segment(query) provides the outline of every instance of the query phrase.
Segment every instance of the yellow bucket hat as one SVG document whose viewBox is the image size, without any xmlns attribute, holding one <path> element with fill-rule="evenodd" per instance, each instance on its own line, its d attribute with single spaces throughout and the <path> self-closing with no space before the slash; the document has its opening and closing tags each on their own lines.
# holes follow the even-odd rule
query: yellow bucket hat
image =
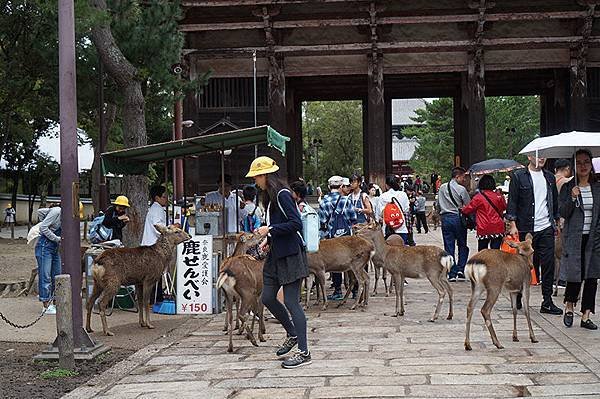
<svg viewBox="0 0 600 399">
<path fill-rule="evenodd" d="M 120 197 L 119 195 L 113 203 L 114 205 L 118 205 L 126 207 L 130 207 L 128 198 L 125 196 L 121 195 Z"/>
<path fill-rule="evenodd" d="M 260 175 L 266 174 L 273 173 L 279 170 L 280 168 L 272 158 L 264 156 L 262 156 L 255 159 L 251 164 L 250 169 L 246 176 L 247 177 L 254 177 Z"/>
</svg>

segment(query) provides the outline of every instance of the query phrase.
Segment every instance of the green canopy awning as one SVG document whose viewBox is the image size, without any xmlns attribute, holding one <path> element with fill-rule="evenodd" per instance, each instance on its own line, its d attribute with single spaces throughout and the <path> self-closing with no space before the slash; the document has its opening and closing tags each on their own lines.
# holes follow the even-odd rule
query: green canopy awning
<svg viewBox="0 0 600 399">
<path fill-rule="evenodd" d="M 162 161 L 194 155 L 219 151 L 254 145 L 265 144 L 278 150 L 285 156 L 286 150 L 286 143 L 290 138 L 282 135 L 268 125 L 262 126 L 235 130 L 226 132 L 200 136 L 178 140 L 109 152 L 101 154 L 104 174 L 146 174 L 149 163 Z"/>
</svg>

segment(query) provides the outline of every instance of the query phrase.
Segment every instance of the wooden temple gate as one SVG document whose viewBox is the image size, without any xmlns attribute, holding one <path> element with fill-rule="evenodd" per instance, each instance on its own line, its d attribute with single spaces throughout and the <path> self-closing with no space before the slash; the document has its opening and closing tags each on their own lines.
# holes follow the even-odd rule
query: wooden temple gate
<svg viewBox="0 0 600 399">
<path fill-rule="evenodd" d="M 362 0 L 184 0 L 185 18 L 179 25 L 185 36 L 184 61 L 192 77 L 211 70 L 211 78 L 203 93 L 185 97 L 183 118 L 195 120 L 195 126 L 184 131 L 185 136 L 201 134 L 208 129 L 252 126 L 254 122 L 253 107 L 253 52 L 257 53 L 257 115 L 259 124 L 267 123 L 292 138 L 287 157 L 287 173 L 292 178 L 302 174 L 301 102 L 309 100 L 362 100 L 364 111 L 364 163 L 368 180 L 380 182 L 392 168 L 391 149 L 391 101 L 395 98 L 449 97 L 454 99 L 455 163 L 466 166 L 485 158 L 485 96 L 537 95 L 541 97 L 541 134 L 547 135 L 570 130 L 600 130 L 600 33 L 598 0 L 501 0 L 396 0 L 382 1 Z M 199 180 L 211 177 L 210 159 L 187 161 L 186 192 L 199 192 Z M 249 151 L 231 159 L 231 168 L 241 175 L 254 155 Z"/>
</svg>

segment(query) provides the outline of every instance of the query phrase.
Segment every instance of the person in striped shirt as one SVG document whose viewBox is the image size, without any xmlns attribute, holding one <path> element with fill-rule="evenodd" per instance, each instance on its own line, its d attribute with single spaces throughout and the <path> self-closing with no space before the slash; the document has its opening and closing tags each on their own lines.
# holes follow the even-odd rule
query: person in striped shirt
<svg viewBox="0 0 600 399">
<path fill-rule="evenodd" d="M 600 223 L 598 223 L 600 208 L 600 183 L 596 182 L 592 162 L 592 157 L 590 151 L 583 149 L 576 151 L 576 178 L 564 184 L 561 190 L 559 198 L 559 208 L 561 216 L 564 220 L 564 227 L 562 231 L 563 249 L 560 271 L 560 277 L 567 282 L 565 292 L 565 309 L 563 320 L 565 326 L 571 327 L 573 323 L 574 307 L 578 300 L 582 285 L 583 289 L 581 300 L 581 318 L 580 327 L 596 331 L 597 327 L 590 319 L 590 314 L 595 312 L 595 300 L 597 288 L 597 280 L 600 276 Z"/>
</svg>

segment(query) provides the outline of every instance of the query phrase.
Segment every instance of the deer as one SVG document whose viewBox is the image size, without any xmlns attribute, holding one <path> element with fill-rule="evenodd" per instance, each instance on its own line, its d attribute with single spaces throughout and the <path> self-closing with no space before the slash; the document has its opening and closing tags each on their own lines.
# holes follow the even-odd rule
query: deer
<svg viewBox="0 0 600 399">
<path fill-rule="evenodd" d="M 355 310 L 359 304 L 364 307 L 368 305 L 369 281 L 369 276 L 365 269 L 375 252 L 375 249 L 372 243 L 363 238 L 355 236 L 344 236 L 320 241 L 318 252 L 308 253 L 307 256 L 308 264 L 310 273 L 315 275 L 317 283 L 317 292 L 321 292 L 323 299 L 322 310 L 326 310 L 328 305 L 325 291 L 326 281 L 325 272 L 352 272 L 358 282 L 358 291 L 355 302 L 349 309 Z M 343 306 L 346 302 L 353 288 L 353 284 L 348 284 L 346 293 L 343 299 L 337 307 Z"/>
<path fill-rule="evenodd" d="M 239 305 L 237 313 L 237 318 L 241 320 L 242 324 L 239 330 L 241 334 L 245 329 L 247 337 L 254 346 L 258 346 L 253 332 L 256 317 L 258 317 L 259 323 L 258 337 L 261 342 L 265 342 L 263 335 L 266 331 L 263 316 L 264 306 L 262 303 L 261 298 L 263 287 L 263 271 L 264 261 L 256 259 L 248 255 L 238 255 L 226 259 L 221 266 L 219 277 L 217 281 L 217 287 L 226 293 L 226 301 L 227 307 L 226 320 L 229 339 L 228 352 L 233 352 L 232 334 L 233 312 L 232 305 L 234 297 Z M 247 324 L 247 318 L 249 311 L 253 311 L 252 323 L 249 328 Z"/>
<path fill-rule="evenodd" d="M 387 298 L 391 291 L 393 282 L 391 279 L 389 287 L 387 281 L 387 272 L 384 266 L 383 258 L 377 254 L 377 251 L 372 260 L 373 267 L 375 272 L 375 279 L 373 293 L 374 296 L 377 295 L 377 289 L 380 272 L 384 283 L 385 295 Z M 393 245 L 402 247 L 405 245 L 403 239 L 399 235 L 393 234 L 386 239 L 386 243 L 389 245 Z"/>
<path fill-rule="evenodd" d="M 395 289 L 396 301 L 395 313 L 391 316 L 396 317 L 403 316 L 405 312 L 403 294 L 404 278 L 422 278 L 426 277 L 438 293 L 438 301 L 434 313 L 429 321 L 434 322 L 438 318 L 445 295 L 448 294 L 449 300 L 449 312 L 446 320 L 451 320 L 453 316 L 453 291 L 445 277 L 453 264 L 453 258 L 439 247 L 425 245 L 412 247 L 408 246 L 402 247 L 388 244 L 384 238 L 381 227 L 378 223 L 372 222 L 354 226 L 356 236 L 364 237 L 373 243 L 376 255 L 381 257 L 384 267 L 391 274 Z"/>
<path fill-rule="evenodd" d="M 495 249 L 485 249 L 472 256 L 467 263 L 465 273 L 471 284 L 471 297 L 467 309 L 466 334 L 464 345 L 466 351 L 472 350 L 470 339 L 470 327 L 474 306 L 485 288 L 486 298 L 481 311 L 493 343 L 499 349 L 503 349 L 495 333 L 490 315 L 491 311 L 499 296 L 503 287 L 510 293 L 513 318 L 513 329 L 512 338 L 514 342 L 518 342 L 516 323 L 517 310 L 516 303 L 518 294 L 522 294 L 524 303 L 523 307 L 529 330 L 529 336 L 532 343 L 537 343 L 532 327 L 529 311 L 529 306 L 531 271 L 533 267 L 532 258 L 534 251 L 532 247 L 532 235 L 528 234 L 523 242 L 506 241 L 508 245 L 517 250 L 514 254 Z"/>
<path fill-rule="evenodd" d="M 255 253 L 253 249 L 257 247 L 264 238 L 257 234 L 244 232 L 236 234 L 236 244 L 233 252 L 230 258 L 237 256 L 246 255 L 250 252 Z M 235 325 L 234 330 L 238 330 L 239 335 L 243 334 L 244 328 L 240 328 L 240 312 L 239 303 L 240 299 L 234 290 L 229 292 L 223 289 L 227 309 L 235 303 L 236 313 Z M 227 332 L 230 327 L 230 325 L 226 317 L 223 331 Z M 221 263 L 219 273 L 223 272 L 224 270 L 225 263 Z"/>
<path fill-rule="evenodd" d="M 121 285 L 135 285 L 139 307 L 139 323 L 141 327 L 151 329 L 155 328 L 150 321 L 150 299 L 152 288 L 156 283 L 160 281 L 163 273 L 170 263 L 174 254 L 174 249 L 179 244 L 192 238 L 189 234 L 177 227 L 172 226 L 154 225 L 155 229 L 161 234 L 156 243 L 150 246 L 141 246 L 133 248 L 117 248 L 107 249 L 95 259 L 91 269 L 94 284 L 92 293 L 87 302 L 86 332 L 93 332 L 90 325 L 92 309 L 97 299 L 100 298 L 99 304 L 100 314 L 104 334 L 108 336 L 115 335 L 108 329 L 105 311 L 108 304 L 114 297 Z"/>
</svg>

